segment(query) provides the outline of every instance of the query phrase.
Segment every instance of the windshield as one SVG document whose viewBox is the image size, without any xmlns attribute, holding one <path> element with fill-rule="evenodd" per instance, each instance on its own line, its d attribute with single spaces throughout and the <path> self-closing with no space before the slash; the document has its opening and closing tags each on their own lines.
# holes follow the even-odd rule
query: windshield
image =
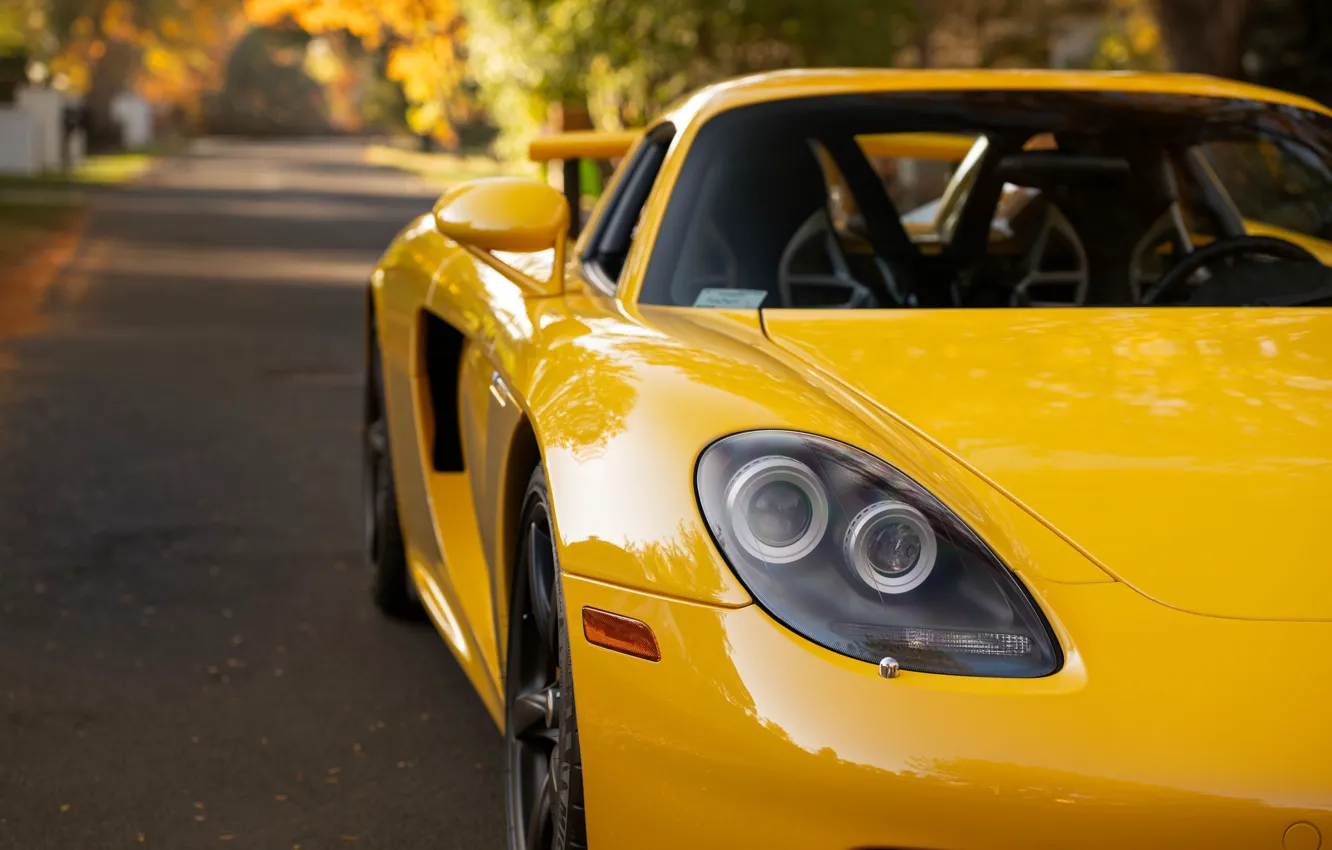
<svg viewBox="0 0 1332 850">
<path fill-rule="evenodd" d="M 1331 303 L 1332 221 L 1332 120 L 1303 110 L 1253 101 L 1115 92 L 938 92 L 925 94 L 825 97 L 755 105 L 721 114 L 702 127 L 683 164 L 639 298 L 643 303 L 701 307 L 838 308 L 1301 304 Z"/>
</svg>

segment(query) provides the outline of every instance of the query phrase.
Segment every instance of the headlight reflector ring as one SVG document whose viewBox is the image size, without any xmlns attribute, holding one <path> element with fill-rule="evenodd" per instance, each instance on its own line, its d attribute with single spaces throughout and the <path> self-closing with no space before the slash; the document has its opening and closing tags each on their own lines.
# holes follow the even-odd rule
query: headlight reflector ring
<svg viewBox="0 0 1332 850">
<path fill-rule="evenodd" d="M 819 478 L 809 466 L 794 458 L 770 455 L 755 459 L 739 469 L 726 486 L 725 499 L 736 539 L 750 555 L 768 563 L 784 564 L 799 560 L 809 554 L 821 541 L 828 526 L 829 510 L 826 492 Z"/>
<path fill-rule="evenodd" d="M 890 594 L 906 593 L 924 582 L 933 569 L 937 553 L 937 540 L 926 517 L 917 509 L 902 502 L 887 500 L 870 505 L 859 512 L 849 525 L 844 540 L 844 552 L 847 562 L 854 567 L 862 580 L 873 589 Z"/>
</svg>

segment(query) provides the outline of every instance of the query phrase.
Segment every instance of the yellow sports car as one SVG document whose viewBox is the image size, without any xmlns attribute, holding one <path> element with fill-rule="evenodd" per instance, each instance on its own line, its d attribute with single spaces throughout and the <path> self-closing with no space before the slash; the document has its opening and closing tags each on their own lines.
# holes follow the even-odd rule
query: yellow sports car
<svg viewBox="0 0 1332 850">
<path fill-rule="evenodd" d="M 564 192 L 542 180 L 488 179 L 457 186 L 398 236 L 374 271 L 368 295 L 365 511 L 376 602 L 391 615 L 428 612 L 507 740 L 510 848 L 791 848 L 797 850 L 1124 848 L 1312 850 L 1332 843 L 1332 418 L 1332 270 L 1319 261 L 1332 237 L 1332 111 L 1302 97 L 1215 79 L 1161 74 L 846 71 L 772 72 L 702 89 L 640 133 L 558 135 L 533 144 L 533 158 L 566 162 Z M 579 160 L 619 159 L 621 164 L 584 222 Z"/>
</svg>

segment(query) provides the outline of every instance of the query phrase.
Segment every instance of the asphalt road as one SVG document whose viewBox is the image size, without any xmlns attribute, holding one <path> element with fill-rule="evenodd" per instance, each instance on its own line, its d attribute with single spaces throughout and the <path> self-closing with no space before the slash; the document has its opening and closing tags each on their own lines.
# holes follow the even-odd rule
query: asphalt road
<svg viewBox="0 0 1332 850">
<path fill-rule="evenodd" d="M 188 155 L 164 162 L 145 181 L 98 197 L 78 255 L 47 295 L 45 330 L 0 341 L 0 848 L 381 848 L 501 847 L 503 793 L 500 737 L 443 643 L 430 626 L 387 623 L 371 607 L 363 563 L 358 489 L 363 285 L 375 258 L 398 228 L 434 198 L 408 175 L 366 167 L 351 142 L 204 142 Z"/>
</svg>

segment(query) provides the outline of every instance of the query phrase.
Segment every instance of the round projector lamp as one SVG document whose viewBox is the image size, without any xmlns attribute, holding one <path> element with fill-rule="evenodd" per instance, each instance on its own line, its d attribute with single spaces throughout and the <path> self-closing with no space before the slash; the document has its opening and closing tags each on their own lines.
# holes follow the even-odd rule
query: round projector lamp
<svg viewBox="0 0 1332 850">
<path fill-rule="evenodd" d="M 934 568 L 937 552 L 937 540 L 928 520 L 919 510 L 902 502 L 882 501 L 866 507 L 850 523 L 844 541 L 844 555 L 863 581 L 873 589 L 884 593 L 897 594 L 908 592 L 922 584 Z"/>
<path fill-rule="evenodd" d="M 789 457 L 773 455 L 759 458 L 741 467 L 727 485 L 725 493 L 726 505 L 736 539 L 748 554 L 766 563 L 789 563 L 799 560 L 813 551 L 823 537 L 828 525 L 829 507 L 825 490 L 818 476 L 805 463 Z"/>
</svg>

